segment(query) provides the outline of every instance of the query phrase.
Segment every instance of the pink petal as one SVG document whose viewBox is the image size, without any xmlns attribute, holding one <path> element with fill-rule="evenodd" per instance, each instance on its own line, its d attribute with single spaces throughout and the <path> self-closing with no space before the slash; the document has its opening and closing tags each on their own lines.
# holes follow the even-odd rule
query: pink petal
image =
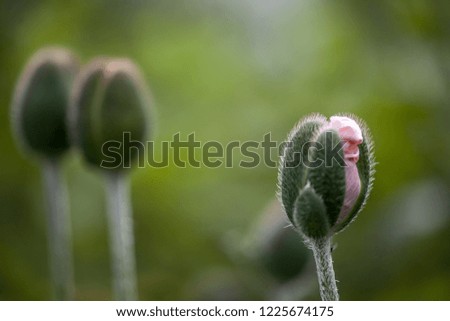
<svg viewBox="0 0 450 321">
<path fill-rule="evenodd" d="M 359 152 L 358 145 L 362 143 L 363 139 L 361 130 L 357 123 L 353 120 L 347 117 L 339 116 L 332 116 L 330 119 L 330 127 L 338 131 L 342 141 L 344 142 L 343 150 L 345 159 L 356 163 L 359 158 Z"/>
<path fill-rule="evenodd" d="M 358 144 L 362 143 L 363 139 L 361 130 L 357 123 L 352 119 L 348 117 L 340 116 L 333 116 L 329 118 L 331 127 L 337 130 L 341 136 L 342 140 L 348 141 L 352 141 Z"/>
<path fill-rule="evenodd" d="M 358 145 L 362 143 L 363 139 L 361 130 L 357 123 L 351 118 L 340 116 L 332 116 L 330 119 L 330 127 L 338 131 L 340 137 L 344 145 L 343 146 L 344 157 L 346 165 L 345 171 L 346 179 L 346 189 L 344 203 L 338 218 L 338 223 L 343 221 L 352 209 L 360 193 L 361 187 L 358 170 L 356 164 L 359 158 L 359 150 Z"/>
<path fill-rule="evenodd" d="M 345 170 L 346 178 L 346 189 L 344 201 L 343 206 L 339 215 L 337 222 L 338 223 L 342 222 L 347 216 L 353 207 L 360 193 L 361 188 L 361 184 L 357 167 L 355 162 L 346 160 L 346 166 Z"/>
</svg>

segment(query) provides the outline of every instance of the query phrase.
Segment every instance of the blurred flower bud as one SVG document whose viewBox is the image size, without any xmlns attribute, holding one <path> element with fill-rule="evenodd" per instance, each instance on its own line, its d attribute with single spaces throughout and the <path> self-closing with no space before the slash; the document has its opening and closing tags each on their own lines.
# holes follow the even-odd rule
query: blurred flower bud
<svg viewBox="0 0 450 321">
<path fill-rule="evenodd" d="M 246 255 L 263 267 L 265 271 L 281 283 L 285 283 L 294 279 L 304 272 L 306 266 L 310 258 L 308 249 L 304 246 L 299 246 L 298 237 L 297 233 L 293 230 L 286 227 L 286 222 L 281 214 L 283 211 L 279 203 L 274 199 L 264 211 L 259 219 L 253 225 L 244 242 L 241 242 L 244 246 L 246 250 Z"/>
<path fill-rule="evenodd" d="M 130 167 L 130 162 L 136 158 L 142 152 L 149 127 L 148 120 L 148 111 L 151 101 L 149 93 L 140 72 L 134 63 L 127 59 L 119 59 L 99 58 L 94 60 L 84 68 L 75 83 L 71 101 L 71 109 L 69 117 L 70 132 L 75 145 L 79 148 L 86 161 L 95 166 L 120 169 Z M 107 147 L 115 152 L 110 155 L 104 155 Z M 111 161 L 111 155 L 118 156 Z M 105 144 L 115 142 L 109 147 Z"/>
<path fill-rule="evenodd" d="M 364 122 L 352 115 L 331 117 L 330 121 L 321 115 L 312 115 L 303 119 L 290 133 L 284 149 L 279 168 L 279 197 L 285 211 L 292 224 L 308 238 L 313 239 L 328 237 L 340 231 L 348 225 L 362 209 L 368 197 L 373 183 L 374 165 L 373 147 L 370 134 Z"/>
<path fill-rule="evenodd" d="M 72 83 L 79 66 L 76 58 L 67 49 L 50 47 L 42 49 L 34 54 L 24 69 L 16 86 L 11 111 L 12 125 L 19 142 L 24 148 L 42 156 L 55 157 L 66 151 L 70 147 L 66 127 L 66 115 Z"/>
<path fill-rule="evenodd" d="M 277 200 L 273 199 L 255 221 L 251 224 L 250 228 L 242 238 L 238 231 L 228 232 L 223 240 L 223 244 L 228 255 L 237 266 L 249 268 L 249 273 L 252 277 L 246 281 L 253 280 L 265 289 L 265 298 L 275 300 L 281 297 L 293 299 L 301 299 L 310 292 L 311 288 L 304 283 L 304 279 L 311 280 L 311 275 L 314 271 L 311 264 L 313 263 L 308 248 L 299 243 L 297 232 L 287 226 L 282 207 Z"/>
</svg>

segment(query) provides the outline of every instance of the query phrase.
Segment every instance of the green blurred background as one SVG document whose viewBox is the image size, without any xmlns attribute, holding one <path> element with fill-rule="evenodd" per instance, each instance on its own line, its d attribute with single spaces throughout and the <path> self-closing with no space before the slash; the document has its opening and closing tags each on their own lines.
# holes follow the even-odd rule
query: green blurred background
<svg viewBox="0 0 450 321">
<path fill-rule="evenodd" d="M 146 1 L 117 1 L 2 0 L 0 7 L 0 300 L 47 300 L 51 298 L 47 260 L 45 212 L 39 168 L 35 160 L 18 151 L 10 130 L 9 109 L 14 85 L 24 64 L 37 49 L 47 45 L 63 45 L 75 51 L 83 63 L 98 55 L 128 56 L 140 65 L 153 93 L 157 118 L 156 143 L 169 139 L 178 131 L 183 138 L 193 131 L 200 141 L 260 140 L 268 131 L 280 143 L 298 119 L 313 111 L 330 116 L 338 112 L 352 112 L 365 119 L 373 133 L 378 164 L 373 193 L 366 208 L 352 226 L 335 238 L 334 262 L 341 298 L 345 300 L 450 300 L 450 137 L 449 133 L 450 81 L 450 2 L 446 0 L 323 1 L 318 0 Z M 277 241 L 272 232 L 274 226 L 286 224 L 275 199 L 277 169 L 261 165 L 256 168 L 144 168 L 133 171 L 132 188 L 140 298 L 145 300 L 230 299 L 240 300 L 285 299 L 320 299 L 310 254 L 296 235 Z M 76 152 L 65 158 L 65 169 L 70 191 L 75 260 L 76 298 L 82 300 L 105 300 L 111 298 L 109 258 L 102 177 L 84 166 Z"/>
</svg>

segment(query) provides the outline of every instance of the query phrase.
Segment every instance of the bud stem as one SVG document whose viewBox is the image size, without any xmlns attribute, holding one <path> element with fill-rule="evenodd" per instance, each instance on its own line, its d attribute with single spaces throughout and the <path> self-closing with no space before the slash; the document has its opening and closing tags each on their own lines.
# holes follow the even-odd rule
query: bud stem
<svg viewBox="0 0 450 321">
<path fill-rule="evenodd" d="M 114 172 L 112 173 L 107 173 L 106 178 L 108 211 L 109 229 L 112 259 L 114 294 L 116 300 L 137 300 L 137 295 L 136 278 L 134 248 L 134 243 L 132 213 L 130 202 L 129 179 L 127 174 Z"/>
<path fill-rule="evenodd" d="M 48 210 L 47 220 L 48 230 L 49 259 L 53 285 L 53 295 L 55 300 L 72 300 L 74 292 L 73 279 L 72 252 L 70 220 L 68 206 L 68 200 L 66 187 L 61 172 L 61 168 L 59 159 L 47 158 L 43 160 L 42 168 L 44 188 L 46 194 Z"/>
<path fill-rule="evenodd" d="M 311 240 L 313 252 L 316 264 L 319 284 L 320 288 L 320 294 L 323 301 L 338 301 L 339 299 L 338 289 L 337 289 L 331 253 L 331 237 L 326 237 L 318 239 L 314 240 Z"/>
</svg>

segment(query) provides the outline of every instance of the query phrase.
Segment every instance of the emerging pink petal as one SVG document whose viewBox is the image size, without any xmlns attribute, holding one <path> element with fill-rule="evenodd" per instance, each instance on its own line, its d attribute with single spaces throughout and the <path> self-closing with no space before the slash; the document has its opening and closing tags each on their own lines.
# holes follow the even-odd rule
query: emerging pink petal
<svg viewBox="0 0 450 321">
<path fill-rule="evenodd" d="M 338 219 L 338 223 L 342 222 L 346 217 L 353 207 L 360 193 L 361 187 L 358 170 L 356 164 L 352 161 L 346 160 L 346 167 L 345 171 L 346 177 L 346 189 L 344 201 L 343 206 L 339 215 Z"/>
<path fill-rule="evenodd" d="M 362 143 L 363 139 L 361 129 L 355 121 L 347 117 L 337 116 L 330 117 L 330 127 L 337 130 L 343 143 L 343 149 L 346 166 L 345 170 L 346 180 L 346 189 L 344 203 L 338 218 L 338 223 L 342 222 L 346 217 L 353 207 L 360 193 L 361 188 L 361 184 L 358 171 L 356 164 L 359 158 L 359 150 L 358 145 Z"/>
<path fill-rule="evenodd" d="M 347 117 L 337 116 L 332 116 L 330 119 L 330 127 L 338 131 L 342 141 L 344 144 L 343 148 L 345 160 L 348 160 L 354 163 L 358 162 L 359 156 L 359 150 L 358 145 L 362 143 L 363 139 L 361 130 L 357 123 L 353 120 Z"/>
</svg>

